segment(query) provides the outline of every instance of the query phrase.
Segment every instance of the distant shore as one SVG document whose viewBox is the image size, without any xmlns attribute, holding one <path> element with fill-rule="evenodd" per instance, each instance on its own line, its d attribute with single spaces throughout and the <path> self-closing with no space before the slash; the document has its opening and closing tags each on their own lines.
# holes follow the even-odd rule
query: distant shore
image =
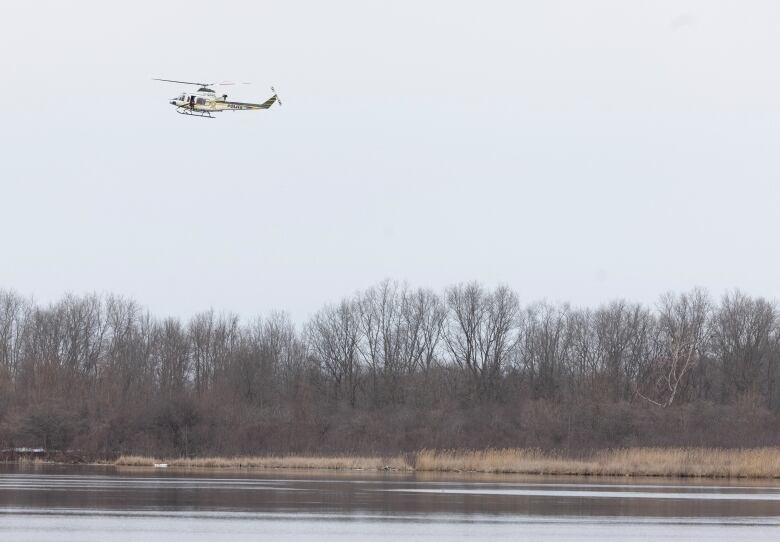
<svg viewBox="0 0 780 542">
<path fill-rule="evenodd" d="M 277 456 L 166 458 L 139 456 L 122 456 L 112 463 L 119 466 L 152 467 L 156 465 L 185 468 L 307 469 L 415 472 L 522 474 L 531 475 L 692 477 L 703 478 L 780 478 L 780 448 L 725 449 L 703 448 L 628 448 L 623 449 L 599 451 L 583 458 L 574 458 L 558 453 L 528 449 L 451 450 L 442 451 L 428 450 L 393 456 L 305 456 L 301 455 Z"/>
</svg>

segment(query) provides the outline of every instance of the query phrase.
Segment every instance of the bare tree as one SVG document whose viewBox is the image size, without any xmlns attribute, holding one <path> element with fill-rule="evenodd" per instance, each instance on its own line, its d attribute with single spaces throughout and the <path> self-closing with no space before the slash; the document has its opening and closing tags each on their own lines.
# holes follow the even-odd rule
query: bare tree
<svg viewBox="0 0 780 542">
<path fill-rule="evenodd" d="M 241 396 L 246 400 L 263 407 L 270 404 L 278 404 L 286 394 L 294 394 L 305 369 L 306 351 L 288 314 L 281 312 L 273 312 L 266 319 L 258 318 L 241 333 L 241 345 L 233 362 L 236 375 L 234 386 L 242 391 Z"/>
<path fill-rule="evenodd" d="M 443 335 L 447 312 L 442 300 L 433 291 L 422 289 L 411 292 L 405 292 L 402 302 L 402 316 L 407 336 L 405 366 L 409 372 L 420 371 L 424 374 L 428 374 L 436 360 L 438 348 Z"/>
<path fill-rule="evenodd" d="M 593 323 L 597 340 L 598 371 L 604 376 L 609 386 L 608 395 L 615 401 L 622 399 L 629 400 L 639 374 L 646 368 L 646 362 L 654 356 L 653 345 L 654 322 L 648 310 L 637 304 L 630 304 L 621 300 L 599 308 L 594 314 Z"/>
<path fill-rule="evenodd" d="M 573 309 L 565 304 L 538 303 L 521 308 L 515 294 L 507 288 L 486 289 L 475 283 L 454 286 L 440 294 L 389 280 L 317 312 L 300 334 L 290 317 L 282 312 L 242 323 L 237 316 L 206 311 L 188 319 L 157 319 L 131 300 L 115 296 L 68 296 L 45 306 L 0 290 L 0 447 L 31 444 L 82 449 L 103 455 L 124 452 L 154 454 L 307 452 L 312 451 L 397 451 L 422 447 L 505 445 L 588 447 L 658 444 L 755 445 L 776 445 L 776 435 L 765 428 L 777 426 L 779 413 L 777 367 L 780 362 L 780 321 L 775 303 L 733 291 L 713 304 L 702 290 L 664 296 L 654 308 L 619 300 L 593 309 Z M 645 403 L 665 408 L 649 416 Z"/>
<path fill-rule="evenodd" d="M 92 295 L 79 298 L 69 295 L 56 306 L 55 311 L 60 313 L 60 320 L 63 327 L 62 362 L 72 374 L 79 372 L 89 376 L 94 386 L 97 377 L 98 364 L 104 345 L 104 335 L 106 331 L 105 313 L 102 300 L 96 295 Z"/>
<path fill-rule="evenodd" d="M 399 293 L 400 287 L 395 283 L 385 280 L 378 287 L 372 288 L 357 296 L 356 305 L 360 333 L 357 348 L 364 366 L 368 369 L 369 373 L 372 402 L 376 405 L 383 403 L 382 388 L 387 387 L 391 388 L 396 382 L 400 370 L 403 333 L 401 329 L 401 309 L 399 299 L 404 293 Z"/>
<path fill-rule="evenodd" d="M 186 389 L 190 367 L 190 350 L 185 330 L 179 321 L 174 319 L 166 319 L 157 327 L 154 339 L 155 343 L 154 357 L 159 387 L 164 394 L 171 398 L 181 395 Z"/>
<path fill-rule="evenodd" d="M 533 391 L 536 396 L 551 398 L 555 396 L 561 384 L 571 342 L 568 323 L 568 306 L 557 307 L 546 303 L 542 303 L 530 307 L 522 314 L 518 335 L 519 345 L 517 363 L 529 377 Z"/>
<path fill-rule="evenodd" d="M 437 348 L 441 338 L 446 312 L 439 298 L 434 293 L 424 290 L 411 291 L 406 287 L 390 281 L 384 281 L 377 286 L 358 295 L 356 301 L 359 316 L 360 334 L 358 345 L 362 363 L 369 371 L 372 402 L 377 405 L 388 401 L 398 403 L 405 400 L 403 379 L 419 370 L 427 374 L 434 362 Z"/>
<path fill-rule="evenodd" d="M 188 328 L 189 339 L 191 344 L 192 364 L 192 369 L 194 372 L 194 380 L 195 390 L 198 395 L 202 394 L 208 386 L 211 376 L 209 371 L 213 368 L 212 351 L 212 347 L 215 323 L 215 316 L 213 310 L 209 310 L 208 312 L 197 314 L 190 320 Z"/>
<path fill-rule="evenodd" d="M 696 289 L 688 293 L 678 295 L 668 294 L 662 296 L 658 308 L 659 338 L 662 350 L 661 355 L 648 367 L 648 377 L 651 381 L 649 390 L 643 394 L 638 385 L 636 391 L 640 397 L 657 406 L 668 407 L 672 405 L 687 377 L 703 356 L 703 350 L 706 346 L 707 325 L 711 309 L 711 303 L 705 290 Z"/>
<path fill-rule="evenodd" d="M 360 372 L 358 345 L 360 335 L 358 309 L 354 301 L 343 300 L 338 306 L 328 306 L 315 314 L 308 328 L 308 337 L 313 355 L 321 367 L 333 380 L 335 397 L 339 398 L 345 393 L 350 405 L 354 407 L 356 403 Z"/>
<path fill-rule="evenodd" d="M 490 294 L 475 282 L 450 288 L 446 294 L 449 316 L 445 334 L 445 342 L 453 362 L 463 369 L 472 378 L 478 396 L 495 396 L 499 379 L 516 342 L 517 317 L 519 312 L 519 303 L 515 293 L 502 285 Z"/>
<path fill-rule="evenodd" d="M 713 318 L 712 332 L 714 355 L 720 362 L 723 374 L 722 383 L 722 393 L 725 400 L 732 393 L 739 395 L 751 392 L 759 394 L 760 388 L 771 383 L 773 364 L 773 342 L 777 321 L 777 311 L 775 305 L 761 298 L 753 299 L 738 290 L 724 296 Z M 762 373 L 767 375 L 767 381 L 761 378 Z"/>
<path fill-rule="evenodd" d="M 15 379 L 20 361 L 24 341 L 25 321 L 29 316 L 31 303 L 14 292 L 0 290 L 0 368 L 5 371 L 10 381 Z"/>
</svg>

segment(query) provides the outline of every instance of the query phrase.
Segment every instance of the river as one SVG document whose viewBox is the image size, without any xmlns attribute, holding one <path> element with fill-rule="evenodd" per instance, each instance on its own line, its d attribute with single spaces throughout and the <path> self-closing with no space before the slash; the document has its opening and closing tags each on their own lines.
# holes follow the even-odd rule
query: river
<svg viewBox="0 0 780 542">
<path fill-rule="evenodd" d="M 612 479 L 476 475 L 446 476 L 422 474 L 160 469 L 41 465 L 0 465 L 0 540 L 27 541 L 216 541 L 271 540 L 278 541 L 481 540 L 681 540 L 780 540 L 780 483 L 761 481 L 692 481 L 648 479 Z"/>
</svg>

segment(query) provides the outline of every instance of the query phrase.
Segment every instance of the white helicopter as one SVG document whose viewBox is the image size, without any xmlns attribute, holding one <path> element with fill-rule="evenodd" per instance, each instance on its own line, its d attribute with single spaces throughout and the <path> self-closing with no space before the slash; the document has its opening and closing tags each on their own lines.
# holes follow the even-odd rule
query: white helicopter
<svg viewBox="0 0 780 542">
<path fill-rule="evenodd" d="M 199 86 L 196 92 L 185 92 L 170 100 L 170 104 L 176 106 L 176 113 L 204 118 L 213 118 L 212 113 L 227 111 L 256 110 L 269 109 L 275 102 L 282 106 L 274 87 L 270 87 L 273 94 L 269 99 L 262 103 L 252 103 L 228 101 L 227 94 L 218 95 L 211 87 L 218 84 L 212 83 L 202 83 L 154 78 L 152 80 L 174 83 Z M 231 82 L 218 83 L 222 86 L 235 84 Z"/>
</svg>

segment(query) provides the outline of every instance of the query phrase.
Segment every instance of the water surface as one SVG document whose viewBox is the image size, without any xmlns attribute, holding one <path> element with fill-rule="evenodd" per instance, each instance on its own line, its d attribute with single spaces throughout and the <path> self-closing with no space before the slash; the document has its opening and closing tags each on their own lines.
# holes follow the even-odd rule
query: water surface
<svg viewBox="0 0 780 542">
<path fill-rule="evenodd" d="M 0 465 L 0 540 L 30 541 L 49 540 L 121 541 L 130 540 L 298 540 L 493 540 L 669 540 L 780 540 L 780 484 L 769 482 L 684 482 L 658 479 L 626 480 L 547 477 L 463 476 L 457 478 L 420 474 L 148 469 L 104 467 L 23 466 Z"/>
</svg>

